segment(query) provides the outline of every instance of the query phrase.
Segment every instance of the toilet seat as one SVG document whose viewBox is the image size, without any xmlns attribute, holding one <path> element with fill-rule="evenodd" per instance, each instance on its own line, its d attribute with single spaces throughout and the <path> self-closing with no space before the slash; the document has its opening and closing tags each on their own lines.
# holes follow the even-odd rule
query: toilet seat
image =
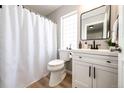
<svg viewBox="0 0 124 93">
<path fill-rule="evenodd" d="M 53 60 L 48 63 L 48 65 L 52 66 L 56 66 L 64 64 L 64 61 L 63 60 L 55 59 L 57 60 Z"/>
<path fill-rule="evenodd" d="M 48 63 L 48 69 L 49 71 L 53 71 L 60 70 L 64 68 L 64 60 L 63 60 L 55 59 L 57 60 L 53 60 Z"/>
</svg>

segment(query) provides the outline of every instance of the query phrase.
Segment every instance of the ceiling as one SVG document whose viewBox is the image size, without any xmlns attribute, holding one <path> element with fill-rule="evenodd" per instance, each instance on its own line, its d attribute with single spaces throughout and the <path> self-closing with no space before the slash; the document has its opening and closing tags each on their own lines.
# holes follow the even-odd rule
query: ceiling
<svg viewBox="0 0 124 93">
<path fill-rule="evenodd" d="M 44 16 L 46 16 L 53 12 L 54 11 L 62 6 L 63 5 L 24 5 L 24 7 L 36 13 L 38 13 Z"/>
</svg>

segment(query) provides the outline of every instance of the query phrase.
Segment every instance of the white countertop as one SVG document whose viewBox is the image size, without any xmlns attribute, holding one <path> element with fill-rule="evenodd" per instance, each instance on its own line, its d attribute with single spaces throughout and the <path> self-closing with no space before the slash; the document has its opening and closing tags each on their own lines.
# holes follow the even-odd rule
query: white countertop
<svg viewBox="0 0 124 93">
<path fill-rule="evenodd" d="M 105 55 L 108 56 L 106 55 L 113 56 L 118 56 L 118 52 L 111 52 L 110 50 L 98 49 L 99 50 L 93 49 L 72 49 L 72 53 L 78 53 L 76 52 L 81 53 L 90 54 L 101 55 Z"/>
</svg>

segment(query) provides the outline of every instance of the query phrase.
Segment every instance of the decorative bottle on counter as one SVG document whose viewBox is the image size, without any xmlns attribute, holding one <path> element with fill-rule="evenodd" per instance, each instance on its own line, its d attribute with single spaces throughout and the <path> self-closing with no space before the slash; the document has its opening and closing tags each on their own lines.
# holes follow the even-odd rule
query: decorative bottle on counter
<svg viewBox="0 0 124 93">
<path fill-rule="evenodd" d="M 82 44 L 80 40 L 79 45 L 79 49 L 83 48 L 82 47 Z"/>
</svg>

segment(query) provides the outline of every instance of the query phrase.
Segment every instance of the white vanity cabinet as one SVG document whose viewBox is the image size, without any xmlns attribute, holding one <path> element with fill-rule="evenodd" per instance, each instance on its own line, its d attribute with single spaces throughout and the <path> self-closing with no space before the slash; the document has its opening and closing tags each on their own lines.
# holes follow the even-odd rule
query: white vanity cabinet
<svg viewBox="0 0 124 93">
<path fill-rule="evenodd" d="M 89 66 L 91 70 L 92 64 L 87 63 L 83 62 L 82 63 L 78 61 L 73 61 L 73 75 L 72 73 L 73 77 L 72 76 L 73 80 L 73 85 L 72 83 L 73 87 L 77 87 L 82 88 L 80 87 L 88 88 L 92 87 L 92 78 L 89 78 Z"/>
<path fill-rule="evenodd" d="M 117 69 L 115 69 L 107 67 L 97 65 L 93 65 L 93 68 L 95 68 L 95 75 L 96 73 L 95 78 L 93 76 L 93 87 L 98 88 L 117 88 L 118 86 L 117 87 L 118 83 L 118 80 L 117 75 L 118 77 L 117 73 Z"/>
<path fill-rule="evenodd" d="M 113 53 L 108 51 L 104 51 L 105 53 L 97 51 L 98 52 L 92 51 L 92 53 L 89 49 L 90 52 L 86 51 L 73 50 L 72 53 L 72 66 L 73 64 L 72 71 L 72 86 L 76 88 L 76 87 L 79 88 L 109 88 L 118 87 L 118 60 L 117 62 L 118 58 L 117 53 Z"/>
</svg>

